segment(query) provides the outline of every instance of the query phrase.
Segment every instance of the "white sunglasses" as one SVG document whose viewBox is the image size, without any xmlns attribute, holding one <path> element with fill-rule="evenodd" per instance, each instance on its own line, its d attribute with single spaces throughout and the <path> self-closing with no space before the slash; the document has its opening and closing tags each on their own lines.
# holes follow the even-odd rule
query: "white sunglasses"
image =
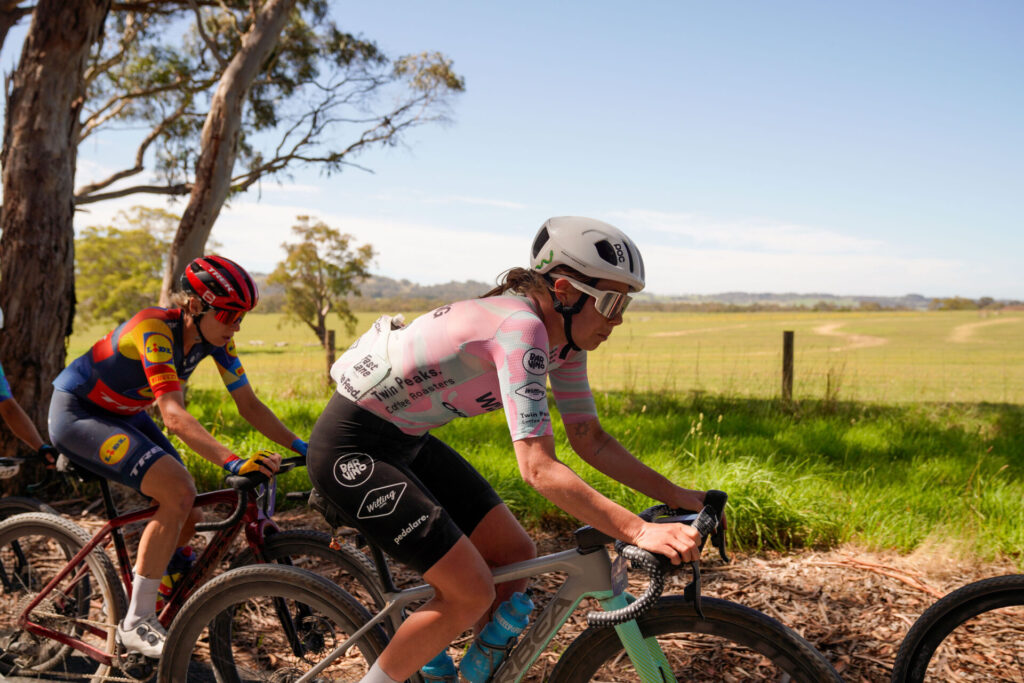
<svg viewBox="0 0 1024 683">
<path fill-rule="evenodd" d="M 584 284 L 565 276 L 558 276 L 568 281 L 575 289 L 593 297 L 595 301 L 595 308 L 604 318 L 613 319 L 623 314 L 632 299 L 630 295 L 621 292 L 609 290 L 600 290 Z"/>
</svg>

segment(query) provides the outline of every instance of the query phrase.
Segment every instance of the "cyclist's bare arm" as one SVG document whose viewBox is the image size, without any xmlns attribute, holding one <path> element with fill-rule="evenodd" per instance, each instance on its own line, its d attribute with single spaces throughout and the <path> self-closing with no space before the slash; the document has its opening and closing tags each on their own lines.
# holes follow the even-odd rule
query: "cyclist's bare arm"
<svg viewBox="0 0 1024 683">
<path fill-rule="evenodd" d="M 597 419 L 565 425 L 572 449 L 586 462 L 608 476 L 656 500 L 673 507 L 696 511 L 702 509 L 705 492 L 687 489 L 676 485 L 668 479 L 639 460 L 601 427 Z"/>
<path fill-rule="evenodd" d="M 165 425 L 170 432 L 178 437 L 190 448 L 204 458 L 220 467 L 237 456 L 210 434 L 195 417 L 190 414 L 184 406 L 182 391 L 173 391 L 160 395 L 156 401 Z M 269 475 L 276 471 L 280 460 L 278 455 L 276 458 L 268 458 L 260 467 L 266 466 Z"/>
<path fill-rule="evenodd" d="M 293 450 L 292 445 L 299 437 L 286 427 L 273 411 L 257 397 L 250 384 L 246 384 L 230 392 L 241 417 L 266 437 L 286 448 Z"/>
<path fill-rule="evenodd" d="M 643 548 L 669 557 L 673 563 L 695 561 L 698 556 L 699 533 L 691 527 L 683 525 L 662 525 L 645 522 L 637 515 L 604 496 L 590 486 L 555 456 L 553 436 L 542 436 L 518 440 L 513 443 L 521 474 L 526 482 L 554 504 L 583 522 L 605 533 Z"/>
<path fill-rule="evenodd" d="M 38 450 L 44 442 L 34 424 L 18 403 L 12 397 L 7 400 L 0 402 L 0 415 L 15 435 L 33 450 Z"/>
</svg>

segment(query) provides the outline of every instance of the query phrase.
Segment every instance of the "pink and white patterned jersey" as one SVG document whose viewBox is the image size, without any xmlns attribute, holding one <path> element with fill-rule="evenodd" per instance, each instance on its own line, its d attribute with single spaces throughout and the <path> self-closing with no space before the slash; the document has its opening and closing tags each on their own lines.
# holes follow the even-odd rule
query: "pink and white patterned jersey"
<svg viewBox="0 0 1024 683">
<path fill-rule="evenodd" d="M 337 392 L 412 435 L 420 435 L 457 417 L 469 417 L 504 408 L 512 440 L 553 434 L 547 402 L 547 381 L 550 377 L 552 390 L 564 424 L 587 421 L 596 417 L 595 403 L 588 383 L 585 351 L 570 352 L 564 360 L 559 358 L 560 346 L 550 347 L 544 324 L 532 301 L 521 296 L 507 295 L 456 302 L 425 314 L 407 326 L 393 330 L 389 316 L 379 319 L 332 367 L 331 374 L 338 384 Z"/>
</svg>

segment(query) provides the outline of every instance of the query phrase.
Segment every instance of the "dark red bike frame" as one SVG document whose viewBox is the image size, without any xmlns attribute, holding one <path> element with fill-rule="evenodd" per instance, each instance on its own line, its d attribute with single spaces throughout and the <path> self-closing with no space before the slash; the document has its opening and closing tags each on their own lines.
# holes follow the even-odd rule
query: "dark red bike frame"
<svg viewBox="0 0 1024 683">
<path fill-rule="evenodd" d="M 233 506 L 235 513 L 223 521 L 197 525 L 197 530 L 216 530 L 215 534 L 177 585 L 159 616 L 160 622 L 167 628 L 189 596 L 226 555 L 239 531 L 244 528 L 246 541 L 259 563 L 264 561 L 263 544 L 266 537 L 278 531 L 277 525 L 257 502 L 256 492 L 225 489 L 198 495 L 192 508 L 197 509 L 223 504 Z M 39 593 L 27 606 L 18 618 L 19 627 L 37 636 L 53 640 L 82 652 L 94 660 L 108 666 L 114 665 L 114 658 L 77 638 L 29 620 L 28 615 L 41 602 L 79 566 L 87 555 L 98 547 L 106 547 L 111 538 L 115 545 L 119 571 L 126 595 L 130 600 L 133 575 L 131 561 L 121 530 L 124 526 L 150 519 L 159 507 L 152 507 L 113 517 L 91 539 Z M 87 623 L 82 626 L 93 635 L 106 638 L 108 632 Z M 66 584 L 70 589 L 87 576 L 87 572 L 80 572 Z M 105 501 L 112 502 L 106 480 L 101 480 Z M 245 496 L 245 508 L 239 513 L 239 499 Z M 271 491 L 269 504 L 272 510 L 273 500 Z"/>
</svg>

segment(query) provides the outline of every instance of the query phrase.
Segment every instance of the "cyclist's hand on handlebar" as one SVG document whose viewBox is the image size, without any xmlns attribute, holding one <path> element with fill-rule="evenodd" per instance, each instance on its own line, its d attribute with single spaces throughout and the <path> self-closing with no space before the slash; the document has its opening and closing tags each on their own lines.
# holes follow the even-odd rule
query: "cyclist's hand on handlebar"
<svg viewBox="0 0 1024 683">
<path fill-rule="evenodd" d="M 682 510 L 688 510 L 694 512 L 698 512 L 704 508 L 707 492 L 682 488 L 678 488 L 678 495 L 672 500 L 662 501 L 670 507 Z M 727 527 L 726 514 L 723 509 L 719 521 L 719 528 L 724 531 Z"/>
<path fill-rule="evenodd" d="M 48 444 L 43 444 L 37 451 L 38 456 L 43 459 L 47 469 L 55 469 L 57 460 L 60 456 L 59 450 Z"/>
<path fill-rule="evenodd" d="M 247 459 L 243 459 L 236 456 L 224 464 L 223 468 L 232 474 L 246 474 L 254 472 L 260 472 L 269 477 L 276 473 L 280 465 L 281 459 L 280 455 L 270 451 L 262 450 L 257 452 Z"/>
<path fill-rule="evenodd" d="M 699 532 L 691 526 L 683 524 L 664 524 L 645 522 L 642 527 L 633 544 L 640 548 L 666 557 L 675 565 L 697 561 L 699 559 L 701 538 Z"/>
</svg>

